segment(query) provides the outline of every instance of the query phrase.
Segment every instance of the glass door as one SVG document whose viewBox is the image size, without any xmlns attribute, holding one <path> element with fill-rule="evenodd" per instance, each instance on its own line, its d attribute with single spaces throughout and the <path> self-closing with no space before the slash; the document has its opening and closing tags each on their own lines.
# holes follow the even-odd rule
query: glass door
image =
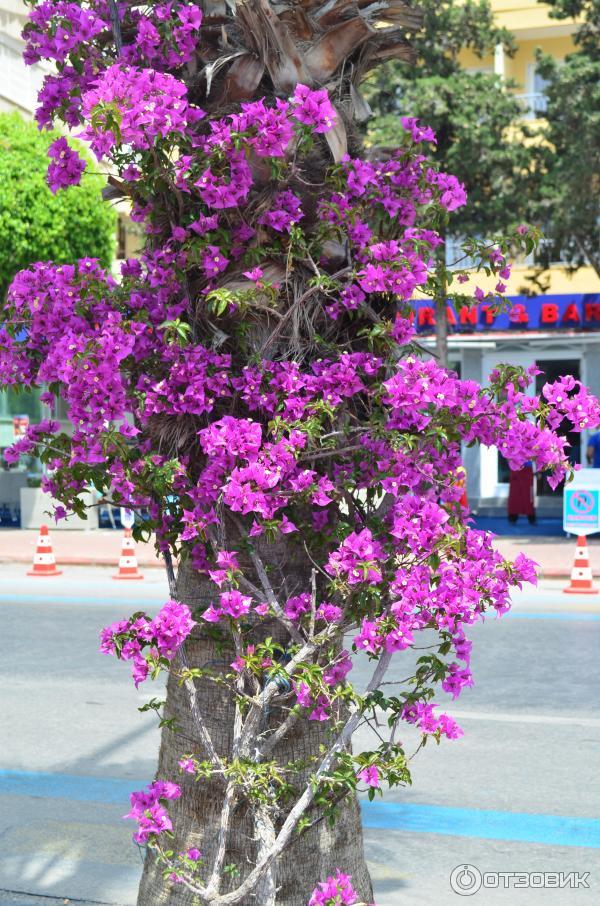
<svg viewBox="0 0 600 906">
<path fill-rule="evenodd" d="M 580 380 L 580 359 L 538 359 L 537 364 L 542 373 L 536 376 L 536 393 L 540 393 L 545 383 L 554 381 L 563 376 L 572 375 L 576 380 Z M 558 428 L 558 433 L 567 438 L 569 445 L 567 452 L 572 464 L 581 463 L 581 433 L 569 431 L 569 424 L 565 419 Z M 538 474 L 536 481 L 536 491 L 539 496 L 549 496 L 554 493 L 550 487 L 544 475 Z M 563 484 L 556 489 L 562 493 Z"/>
<path fill-rule="evenodd" d="M 496 447 L 481 447 L 480 460 L 480 496 L 482 500 L 497 501 L 508 497 L 509 479 L 509 470 L 506 461 L 501 455 Z M 484 354 L 482 362 L 482 381 L 484 385 L 489 385 L 489 375 L 499 364 L 509 364 L 526 368 L 531 366 L 534 361 L 532 352 L 497 349 Z M 534 395 L 535 387 L 531 386 L 528 390 L 529 394 Z"/>
</svg>

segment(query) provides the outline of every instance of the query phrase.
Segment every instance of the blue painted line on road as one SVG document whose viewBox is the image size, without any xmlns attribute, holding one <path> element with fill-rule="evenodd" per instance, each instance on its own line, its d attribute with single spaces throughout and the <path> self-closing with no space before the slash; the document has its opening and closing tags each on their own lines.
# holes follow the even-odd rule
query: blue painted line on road
<svg viewBox="0 0 600 906">
<path fill-rule="evenodd" d="M 133 779 L 129 780 L 39 772 L 0 770 L 0 794 L 26 796 L 39 798 L 66 799 L 83 802 L 95 802 L 128 805 L 130 792 L 142 789 L 148 781 Z"/>
<path fill-rule="evenodd" d="M 453 836 L 577 847 L 600 848 L 600 820 L 561 816 L 386 802 L 362 802 L 363 825 L 369 829 L 419 832 Z M 84 776 L 38 772 L 0 770 L 0 795 L 11 795 L 115 804 L 128 806 L 130 791 L 143 789 L 148 780 Z"/>
<path fill-rule="evenodd" d="M 430 833 L 453 836 L 577 847 L 600 848 L 600 819 L 590 819 L 536 814 L 420 805 L 374 802 L 362 804 L 363 825 L 367 828 Z"/>
</svg>

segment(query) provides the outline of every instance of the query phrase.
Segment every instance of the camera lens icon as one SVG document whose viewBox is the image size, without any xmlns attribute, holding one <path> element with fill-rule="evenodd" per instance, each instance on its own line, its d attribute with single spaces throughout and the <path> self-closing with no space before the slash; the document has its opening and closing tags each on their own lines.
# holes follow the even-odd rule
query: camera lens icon
<svg viewBox="0 0 600 906">
<path fill-rule="evenodd" d="M 468 864 L 461 864 L 452 871 L 450 878 L 450 884 L 453 891 L 458 894 L 464 896 L 470 896 L 476 893 L 481 888 L 482 882 L 482 877 L 481 873 L 475 866 Z"/>
</svg>

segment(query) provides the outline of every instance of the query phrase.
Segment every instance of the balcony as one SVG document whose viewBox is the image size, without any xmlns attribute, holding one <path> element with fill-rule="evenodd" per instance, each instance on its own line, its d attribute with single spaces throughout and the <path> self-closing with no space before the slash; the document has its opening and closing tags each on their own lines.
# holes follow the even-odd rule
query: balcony
<svg viewBox="0 0 600 906">
<path fill-rule="evenodd" d="M 522 109 L 524 119 L 531 120 L 536 119 L 544 115 L 547 110 L 547 106 L 548 102 L 545 93 L 541 91 L 521 94 L 516 94 L 515 97 Z"/>
</svg>

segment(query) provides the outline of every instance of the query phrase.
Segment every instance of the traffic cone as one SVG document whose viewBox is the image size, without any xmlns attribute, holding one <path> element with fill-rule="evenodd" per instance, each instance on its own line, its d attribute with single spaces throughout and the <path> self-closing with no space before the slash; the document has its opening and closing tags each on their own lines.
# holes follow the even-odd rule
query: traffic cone
<svg viewBox="0 0 600 906">
<path fill-rule="evenodd" d="M 61 575 L 62 571 L 57 569 L 56 563 L 49 535 L 48 527 L 45 525 L 40 526 L 40 532 L 37 543 L 36 551 L 34 555 L 32 569 L 26 574 L 32 576 L 44 577 Z"/>
<path fill-rule="evenodd" d="M 141 580 L 145 577 L 140 573 L 135 552 L 135 544 L 130 527 L 125 529 L 123 538 L 121 555 L 119 561 L 119 568 L 117 573 L 112 578 L 116 580 Z"/>
<path fill-rule="evenodd" d="M 575 594 L 598 594 L 598 588 L 593 585 L 593 579 L 590 564 L 586 536 L 578 536 L 574 564 L 571 573 L 571 580 L 569 586 L 562 590 L 564 593 Z"/>
</svg>

